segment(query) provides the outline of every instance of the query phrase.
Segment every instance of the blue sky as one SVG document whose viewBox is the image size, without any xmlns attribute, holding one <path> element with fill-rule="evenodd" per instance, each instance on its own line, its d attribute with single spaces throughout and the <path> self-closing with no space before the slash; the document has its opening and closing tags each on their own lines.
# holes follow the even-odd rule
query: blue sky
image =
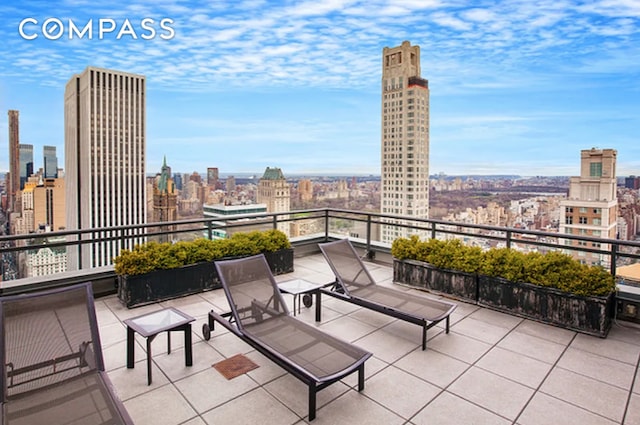
<svg viewBox="0 0 640 425">
<path fill-rule="evenodd" d="M 19 109 L 21 142 L 34 144 L 35 168 L 42 167 L 42 145 L 57 145 L 60 165 L 64 164 L 64 86 L 71 76 L 90 65 L 143 74 L 147 79 L 147 172 L 160 171 L 163 155 L 174 171 L 203 173 L 207 167 L 218 167 L 222 175 L 245 172 L 262 173 L 267 166 L 281 167 L 285 175 L 318 173 L 355 175 L 380 173 L 380 89 L 382 48 L 399 45 L 404 39 L 421 47 L 422 77 L 429 80 L 431 117 L 430 173 L 460 174 L 578 175 L 580 150 L 594 147 L 618 149 L 618 175 L 640 174 L 640 0 L 514 0 L 500 1 L 376 0 L 284 1 L 238 0 L 115 0 L 99 3 L 92 0 L 26 1 L 0 3 L 0 171 L 8 170 L 7 109 Z M 60 19 L 65 31 L 59 40 L 45 38 L 40 25 L 49 18 Z M 69 39 L 69 19 L 81 29 L 92 19 L 92 37 Z M 116 30 L 98 39 L 99 19 L 114 19 Z M 154 19 L 155 39 L 143 39 L 142 19 Z M 126 33 L 118 40 L 116 35 L 129 20 L 138 39 Z M 27 18 L 35 19 L 24 26 L 26 35 L 39 37 L 28 41 L 19 34 L 20 22 Z M 173 38 L 159 26 L 160 19 L 172 19 Z"/>
</svg>

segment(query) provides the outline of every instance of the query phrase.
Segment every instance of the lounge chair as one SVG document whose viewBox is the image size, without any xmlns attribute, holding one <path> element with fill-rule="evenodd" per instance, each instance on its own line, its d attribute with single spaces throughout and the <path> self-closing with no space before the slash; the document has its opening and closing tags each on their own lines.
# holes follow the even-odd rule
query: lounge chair
<svg viewBox="0 0 640 425">
<path fill-rule="evenodd" d="M 215 323 L 218 322 L 237 336 L 300 380 L 308 386 L 308 409 L 309 421 L 316 417 L 316 393 L 333 383 L 357 371 L 358 375 L 358 392 L 364 389 L 364 363 L 372 354 L 337 338 L 291 316 L 263 254 L 239 259 L 216 262 L 216 267 L 231 309 L 230 313 L 220 314 L 210 310 L 208 323 L 203 326 L 204 337 L 208 340 Z"/>
<path fill-rule="evenodd" d="M 94 306 L 91 284 L 85 283 L 62 288 L 0 298 L 0 354 L 3 371 L 0 380 L 2 391 L 2 414 L 0 423 L 8 425 L 65 424 L 134 424 L 115 393 L 105 372 Z"/>
<path fill-rule="evenodd" d="M 427 330 L 443 320 L 446 320 L 446 333 L 449 333 L 449 317 L 456 307 L 453 303 L 425 297 L 391 288 L 377 285 L 348 239 L 343 239 L 318 245 L 335 275 L 336 280 L 333 286 L 322 288 L 322 293 L 402 320 L 422 326 L 423 330 L 422 339 L 422 349 L 426 350 L 426 340 Z M 316 310 L 317 316 L 321 313 Z"/>
</svg>

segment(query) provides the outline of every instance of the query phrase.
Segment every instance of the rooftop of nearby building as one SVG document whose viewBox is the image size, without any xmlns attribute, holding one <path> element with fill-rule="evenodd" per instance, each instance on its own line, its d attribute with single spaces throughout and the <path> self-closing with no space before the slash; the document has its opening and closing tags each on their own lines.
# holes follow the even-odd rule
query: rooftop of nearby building
<svg viewBox="0 0 640 425">
<path fill-rule="evenodd" d="M 262 179 L 269 180 L 283 180 L 285 179 L 283 173 L 281 169 L 276 167 L 267 167 L 262 177 Z"/>
<path fill-rule="evenodd" d="M 420 327 L 325 296 L 320 329 L 360 346 L 374 354 L 367 362 L 365 389 L 360 394 L 356 390 L 356 377 L 352 376 L 319 392 L 316 424 L 514 424 L 523 425 L 566 424 L 595 425 L 640 423 L 640 328 L 628 322 L 614 324 L 607 338 L 602 339 L 508 315 L 460 301 L 452 317 L 451 333 L 445 334 L 443 327 L 429 329 L 427 351 L 420 350 Z M 208 342 L 204 340 L 200 331 L 210 309 L 225 311 L 228 307 L 222 289 L 134 309 L 126 309 L 115 296 L 97 299 L 96 305 L 107 371 L 118 393 L 137 425 L 195 425 L 229 423 L 307 424 L 307 387 L 219 325 Z M 137 336 L 135 369 L 126 369 L 126 329 L 123 320 L 172 305 L 197 319 L 193 328 L 193 366 L 185 367 L 182 335 L 172 335 L 172 354 L 166 352 L 166 334 L 160 335 L 153 343 L 153 384 L 147 385 L 144 340 Z M 301 278 L 318 283 L 333 281 L 329 267 L 319 254 L 295 259 L 295 273 L 277 276 L 278 281 Z M 244 354 L 259 365 L 257 369 L 228 381 L 211 365 L 239 353 Z M 382 284 L 410 290 L 392 283 L 392 270 L 389 266 L 367 263 L 372 275 Z M 304 308 L 299 318 L 315 325 L 313 310 Z M 291 295 L 283 295 L 289 303 Z"/>
<path fill-rule="evenodd" d="M 637 263 L 629 265 L 623 266 L 618 267 L 616 273 L 619 278 L 626 279 L 628 284 L 633 283 L 640 285 L 640 263 Z"/>
</svg>

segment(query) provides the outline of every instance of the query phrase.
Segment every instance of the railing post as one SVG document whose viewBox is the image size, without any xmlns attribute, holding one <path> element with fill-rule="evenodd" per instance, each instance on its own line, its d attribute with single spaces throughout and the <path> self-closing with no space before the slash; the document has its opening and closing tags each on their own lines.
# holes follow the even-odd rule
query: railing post
<svg viewBox="0 0 640 425">
<path fill-rule="evenodd" d="M 371 250 L 371 215 L 367 213 L 366 239 L 366 246 L 367 258 L 372 261 L 375 257 L 375 253 Z"/>
<path fill-rule="evenodd" d="M 82 233 L 78 233 L 77 238 L 78 239 L 77 246 L 78 269 L 78 270 L 82 270 L 83 267 L 82 262 L 83 255 L 82 254 Z"/>
<path fill-rule="evenodd" d="M 436 224 L 435 222 L 431 222 L 431 239 L 435 239 L 436 237 Z"/>
<path fill-rule="evenodd" d="M 329 225 L 329 210 L 327 209 L 325 209 L 325 242 L 328 241 Z"/>
<path fill-rule="evenodd" d="M 208 221 L 207 224 L 208 239 L 210 240 L 214 240 L 213 239 L 212 235 L 213 237 L 212 221 Z"/>
<path fill-rule="evenodd" d="M 512 232 L 509 230 L 507 230 L 505 239 L 506 245 L 507 248 L 511 248 L 511 246 Z"/>
<path fill-rule="evenodd" d="M 273 229 L 277 229 L 277 214 L 274 214 L 273 217 Z"/>
<path fill-rule="evenodd" d="M 611 275 L 615 277 L 616 275 L 616 270 L 617 254 L 618 246 L 617 244 L 613 244 L 611 245 L 610 262 L 610 271 Z"/>
</svg>

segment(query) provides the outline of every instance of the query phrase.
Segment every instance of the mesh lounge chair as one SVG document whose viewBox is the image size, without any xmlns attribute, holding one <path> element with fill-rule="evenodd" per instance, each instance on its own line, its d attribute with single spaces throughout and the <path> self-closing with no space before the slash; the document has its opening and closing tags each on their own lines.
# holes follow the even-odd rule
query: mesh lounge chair
<svg viewBox="0 0 640 425">
<path fill-rule="evenodd" d="M 291 316 L 263 255 L 259 255 L 240 259 L 216 262 L 216 267 L 232 312 L 221 315 L 213 311 L 209 313 L 209 323 L 203 326 L 204 336 L 208 339 L 216 321 L 307 385 L 309 390 L 308 397 L 308 408 L 309 420 L 314 420 L 316 413 L 316 393 L 333 383 L 354 372 L 358 371 L 358 392 L 364 388 L 364 363 L 372 354 L 353 345 L 325 333 L 314 327 Z"/>
<path fill-rule="evenodd" d="M 423 329 L 422 342 L 422 349 L 426 350 L 426 338 L 427 330 L 443 320 L 446 320 L 446 333 L 449 333 L 449 317 L 457 305 L 444 301 L 423 297 L 415 294 L 377 285 L 366 268 L 348 239 L 345 239 L 318 245 L 336 277 L 336 281 L 332 287 L 320 289 L 323 293 L 408 322 L 420 325 Z"/>
<path fill-rule="evenodd" d="M 0 298 L 0 356 L 2 360 L 3 372 L 0 378 L 2 389 L 2 413 L 0 423 L 9 425 L 66 424 L 96 425 L 101 424 L 134 424 L 113 390 L 104 369 L 102 354 L 90 282 L 64 288 Z"/>
</svg>

